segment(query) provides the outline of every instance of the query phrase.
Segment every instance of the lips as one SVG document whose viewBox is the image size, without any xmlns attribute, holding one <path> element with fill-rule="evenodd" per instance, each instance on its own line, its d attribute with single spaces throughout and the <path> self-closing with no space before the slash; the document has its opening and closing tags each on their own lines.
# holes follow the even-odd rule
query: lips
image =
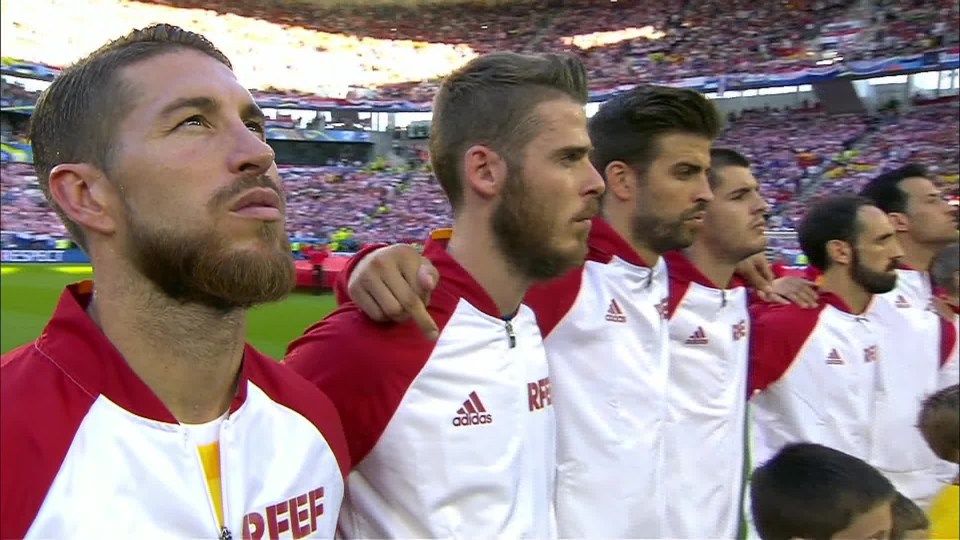
<svg viewBox="0 0 960 540">
<path fill-rule="evenodd" d="M 233 204 L 230 208 L 231 213 L 242 217 L 267 221 L 275 221 L 283 218 L 282 206 L 283 206 L 280 196 L 273 190 L 266 188 L 256 188 L 247 192 Z"/>
</svg>

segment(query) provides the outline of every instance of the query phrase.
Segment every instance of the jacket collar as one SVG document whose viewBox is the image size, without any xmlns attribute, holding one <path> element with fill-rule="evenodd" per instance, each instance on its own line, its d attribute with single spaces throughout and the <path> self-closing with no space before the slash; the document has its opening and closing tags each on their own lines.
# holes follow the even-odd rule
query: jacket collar
<svg viewBox="0 0 960 540">
<path fill-rule="evenodd" d="M 102 395 L 133 414 L 161 422 L 178 423 L 173 415 L 154 393 L 134 372 L 121 354 L 89 316 L 87 310 L 93 295 L 93 281 L 83 281 L 66 287 L 51 319 L 36 342 L 37 350 L 52 361 L 86 391 L 94 396 Z M 230 413 L 234 412 L 245 402 L 250 371 L 248 359 L 258 354 L 249 344 L 245 344 L 244 357 L 238 383 L 238 391 L 231 404 Z"/>
</svg>

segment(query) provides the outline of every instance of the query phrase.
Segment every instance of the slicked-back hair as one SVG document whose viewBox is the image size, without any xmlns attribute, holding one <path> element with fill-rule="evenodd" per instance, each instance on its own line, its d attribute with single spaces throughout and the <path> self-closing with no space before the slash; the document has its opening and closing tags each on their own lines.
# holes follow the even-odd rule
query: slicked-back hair
<svg viewBox="0 0 960 540">
<path fill-rule="evenodd" d="M 931 449 L 939 458 L 950 461 L 955 462 L 957 458 L 957 453 L 960 449 L 960 385 L 954 385 L 940 390 L 931 395 L 924 400 L 918 420 L 918 428 Z"/>
<path fill-rule="evenodd" d="M 735 167 L 750 168 L 750 161 L 742 154 L 730 148 L 716 147 L 711 149 L 710 154 L 711 160 L 710 171 L 708 175 L 708 179 L 711 189 L 714 190 L 722 184 L 722 178 L 719 174 L 719 171 L 727 167 Z"/>
<path fill-rule="evenodd" d="M 434 173 L 456 213 L 463 203 L 463 158 L 467 149 L 475 145 L 484 145 L 495 151 L 512 167 L 522 163 L 527 145 L 540 132 L 536 107 L 547 100 L 568 99 L 584 106 L 588 97 L 587 74 L 582 62 L 574 56 L 553 54 L 529 55 L 506 52 L 495 52 L 475 58 L 447 77 L 435 97 L 431 127 L 430 152 Z"/>
<path fill-rule="evenodd" d="M 960 243 L 953 243 L 940 250 L 933 260 L 930 271 L 932 280 L 935 286 L 943 289 L 953 296 L 960 293 L 957 289 L 957 285 L 955 281 L 957 272 L 960 271 Z"/>
<path fill-rule="evenodd" d="M 699 135 L 712 141 L 718 137 L 721 129 L 721 121 L 716 107 L 703 95 L 694 90 L 653 85 L 641 85 L 603 103 L 588 124 L 591 141 L 594 147 L 591 157 L 594 166 L 605 178 L 605 169 L 612 161 L 622 161 L 640 173 L 644 173 L 659 154 L 659 138 L 664 135 L 679 133 L 684 134 Z"/>
<path fill-rule="evenodd" d="M 873 205 L 871 201 L 862 197 L 847 195 L 827 198 L 813 205 L 808 211 L 798 227 L 798 238 L 801 249 L 808 258 L 811 265 L 821 271 L 826 271 L 831 265 L 827 244 L 833 240 L 841 240 L 855 246 L 862 228 L 859 219 L 860 208 Z"/>
<path fill-rule="evenodd" d="M 758 533 L 763 540 L 787 540 L 798 538 L 817 540 L 829 540 L 835 534 L 847 528 L 856 517 L 894 499 L 896 492 L 890 481 L 863 460 L 834 449 L 811 443 L 799 443 L 785 446 L 771 459 L 754 472 L 751 481 L 752 514 Z"/>
<path fill-rule="evenodd" d="M 900 188 L 900 183 L 907 179 L 916 177 L 929 178 L 927 169 L 920 164 L 907 164 L 894 170 L 884 173 L 868 182 L 861 190 L 860 195 L 869 199 L 878 207 L 886 213 L 906 213 L 909 201 L 907 193 Z"/>
<path fill-rule="evenodd" d="M 81 228 L 67 216 L 51 196 L 49 186 L 50 171 L 56 166 L 65 163 L 89 163 L 104 171 L 110 169 L 111 149 L 115 146 L 118 126 L 130 111 L 133 99 L 126 85 L 119 75 L 123 68 L 163 54 L 183 50 L 194 50 L 207 55 L 232 69 L 232 65 L 225 55 L 203 36 L 172 25 L 160 24 L 134 31 L 108 43 L 64 70 L 42 94 L 31 117 L 30 136 L 38 181 L 45 196 L 79 246 L 86 250 L 86 240 Z"/>
</svg>

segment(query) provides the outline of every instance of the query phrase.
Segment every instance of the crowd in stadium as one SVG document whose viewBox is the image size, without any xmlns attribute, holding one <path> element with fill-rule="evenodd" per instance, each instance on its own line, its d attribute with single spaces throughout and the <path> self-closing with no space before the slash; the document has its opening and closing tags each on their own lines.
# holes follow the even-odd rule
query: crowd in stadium
<svg viewBox="0 0 960 540">
<path fill-rule="evenodd" d="M 161 18 L 187 18 L 236 57 L 243 57 L 242 78 L 265 95 L 356 97 L 424 102 L 431 100 L 439 78 L 476 54 L 500 49 L 521 52 L 572 52 L 581 56 L 588 68 L 593 89 L 607 89 L 639 82 L 668 82 L 687 77 L 748 73 L 774 73 L 815 66 L 823 50 L 834 50 L 836 61 L 887 57 L 956 48 L 960 38 L 955 0 L 885 1 L 864 12 L 859 3 L 848 0 L 797 0 L 756 4 L 748 0 L 697 2 L 678 0 L 656 3 L 633 0 L 578 0 L 559 2 L 549 0 L 495 7 L 468 4 L 457 8 L 459 17 L 451 18 L 446 7 L 432 6 L 409 7 L 324 4 L 299 5 L 294 9 L 284 2 L 188 0 L 166 0 L 151 4 L 129 3 L 123 6 L 102 1 L 98 9 L 79 8 L 73 4 L 42 6 L 10 31 L 8 53 L 53 66 L 69 64 L 71 49 L 84 49 L 93 37 L 77 31 L 82 24 L 59 29 L 71 47 L 53 47 L 43 37 L 47 31 L 45 10 L 70 10 L 71 20 L 86 21 L 97 12 L 97 24 L 120 30 Z M 827 25 L 851 20 L 860 21 L 856 27 L 833 31 Z M 303 70 L 304 64 L 323 65 L 323 71 Z M 624 20 L 637 32 L 623 34 Z M 821 41 L 830 36 L 829 46 Z"/>
<path fill-rule="evenodd" d="M 756 175 L 763 183 L 763 196 L 770 202 L 770 229 L 793 229 L 804 213 L 810 198 L 857 189 L 870 177 L 913 160 L 933 164 L 933 172 L 942 180 L 947 197 L 957 197 L 958 156 L 954 150 L 960 144 L 958 102 L 952 98 L 945 102 L 915 106 L 902 114 L 884 113 L 871 117 L 831 116 L 816 107 L 796 110 L 748 110 L 731 119 L 718 144 L 740 148 L 754 165 Z M 447 201 L 426 165 L 371 170 L 371 166 L 350 164 L 325 167 L 280 167 L 290 208 L 288 219 L 291 236 L 326 244 L 333 232 L 345 227 L 354 231 L 356 241 L 362 244 L 384 241 L 417 241 L 431 230 L 449 225 L 451 218 Z M 59 237 L 66 233 L 53 211 L 44 202 L 31 166 L 18 163 L 2 163 L 3 229 Z"/>
</svg>

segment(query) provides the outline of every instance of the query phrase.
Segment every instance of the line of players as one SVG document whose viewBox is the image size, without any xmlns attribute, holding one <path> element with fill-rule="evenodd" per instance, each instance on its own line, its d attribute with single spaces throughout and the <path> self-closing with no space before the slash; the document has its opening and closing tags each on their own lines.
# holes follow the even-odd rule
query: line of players
<svg viewBox="0 0 960 540">
<path fill-rule="evenodd" d="M 499 503 L 491 482 L 464 471 L 475 466 L 494 475 L 512 446 L 543 443 L 524 420 L 468 438 L 449 430 L 441 419 L 465 392 L 480 392 L 489 412 L 512 404 L 484 397 L 527 386 L 520 366 L 536 360 L 530 349 L 502 364 L 506 350 L 463 356 L 464 319 L 475 309 L 492 318 L 489 340 L 496 342 L 498 317 L 522 321 L 531 309 L 543 337 L 557 425 L 556 513 L 561 537 L 732 538 L 739 533 L 746 473 L 790 443 L 810 440 L 864 459 L 889 478 L 898 491 L 925 507 L 957 468 L 934 456 L 914 426 L 923 398 L 957 380 L 956 316 L 940 317 L 929 270 L 937 253 L 957 239 L 957 217 L 921 166 L 909 165 L 876 177 L 860 194 L 828 199 L 813 206 L 798 229 L 800 244 L 820 276 L 813 306 L 762 302 L 735 272 L 738 265 L 765 250 L 765 203 L 747 160 L 733 149 L 710 148 L 719 130 L 713 105 L 693 91 L 645 85 L 604 103 L 589 123 L 592 163 L 605 181 L 603 194 L 583 162 L 581 198 L 600 198 L 602 211 L 591 227 L 586 263 L 555 279 L 531 269 L 560 247 L 561 223 L 550 229 L 537 226 L 562 204 L 550 196 L 551 170 L 541 164 L 522 167 L 526 193 L 505 192 L 501 205 L 511 210 L 519 227 L 492 230 L 470 213 L 471 202 L 482 208 L 486 163 L 466 152 L 466 189 L 481 194 L 457 207 L 452 237 L 433 237 L 422 257 L 406 246 L 367 250 L 352 263 L 348 294 L 355 299 L 290 346 L 287 363 L 330 395 L 341 411 L 356 408 L 358 399 L 372 400 L 379 419 L 362 410 L 344 417 L 348 440 L 362 439 L 345 498 L 343 528 L 351 536 L 441 535 L 449 531 L 518 532 L 505 517 L 523 495 Z M 439 496 L 454 483 L 499 517 L 475 515 Z M 444 108 L 438 108 L 431 151 L 443 156 Z M 498 290 L 525 291 L 522 303 L 496 303 Z M 474 284 L 448 257 L 473 261 Z M 359 321 L 360 310 L 375 319 L 406 321 L 385 327 Z M 552 109 L 563 106 L 546 100 L 537 110 L 550 126 Z M 469 445 L 481 456 L 465 465 L 459 444 Z M 522 486 L 530 473 L 515 471 L 502 482 Z M 402 499 L 405 512 L 381 511 L 381 504 Z M 951 273 L 941 285 L 956 301 L 957 285 Z M 438 341 L 397 336 L 417 332 L 416 323 Z M 523 236 L 525 251 L 511 251 L 514 240 L 497 233 Z M 399 451 L 427 464 L 396 463 Z M 526 152 L 529 164 L 538 154 L 535 138 Z M 587 141 L 574 135 L 568 144 L 586 146 Z"/>
<path fill-rule="evenodd" d="M 938 249 L 955 239 L 956 219 L 923 174 L 907 169 L 879 178 L 867 192 L 876 206 L 851 198 L 816 208 L 799 232 L 806 251 L 825 274 L 812 307 L 760 305 L 777 290 L 804 304 L 804 291 L 779 289 L 753 274 L 754 293 L 734 273 L 739 264 L 763 250 L 765 202 L 743 156 L 711 146 L 720 129 L 717 111 L 700 93 L 645 85 L 605 103 L 588 124 L 583 110 L 588 95 L 585 68 L 576 58 L 496 53 L 475 59 L 446 79 L 436 99 L 430 144 L 435 173 L 454 207 L 454 232 L 434 234 L 422 257 L 404 245 L 366 252 L 351 265 L 354 303 L 346 304 L 292 343 L 283 369 L 243 342 L 248 308 L 283 297 L 293 285 L 275 157 L 263 137 L 262 114 L 234 76 L 229 61 L 202 36 L 159 24 L 106 45 L 59 76 L 39 101 L 30 129 L 39 182 L 46 196 L 93 262 L 97 282 L 68 287 L 43 335 L 0 361 L 0 537 L 27 537 L 240 534 L 245 537 L 332 536 L 336 518 L 346 537 L 733 537 L 738 530 L 749 437 L 771 452 L 789 430 L 845 447 L 886 473 L 898 489 L 921 502 L 935 491 L 938 465 L 912 427 L 920 399 L 957 374 L 940 350 L 955 346 L 955 332 L 926 308 L 933 294 L 925 272 Z M 857 393 L 867 375 L 876 381 L 868 397 Z M 747 423 L 762 410 L 777 420 Z"/>
</svg>

